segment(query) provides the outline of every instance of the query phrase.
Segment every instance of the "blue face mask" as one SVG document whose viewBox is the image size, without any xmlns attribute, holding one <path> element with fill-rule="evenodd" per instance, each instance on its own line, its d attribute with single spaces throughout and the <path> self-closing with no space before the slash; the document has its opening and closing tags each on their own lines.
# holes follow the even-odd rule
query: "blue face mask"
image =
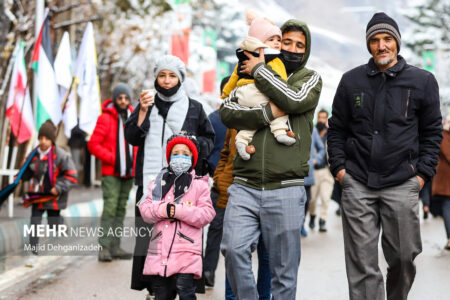
<svg viewBox="0 0 450 300">
<path fill-rule="evenodd" d="M 191 157 L 184 155 L 173 155 L 171 157 L 169 165 L 172 170 L 177 176 L 184 172 L 187 172 L 191 166 L 192 165 L 192 161 Z"/>
</svg>

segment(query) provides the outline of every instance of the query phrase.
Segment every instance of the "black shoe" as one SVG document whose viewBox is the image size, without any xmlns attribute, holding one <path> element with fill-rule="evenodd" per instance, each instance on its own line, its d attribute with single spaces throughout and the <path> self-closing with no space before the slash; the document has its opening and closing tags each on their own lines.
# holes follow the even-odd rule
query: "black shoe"
<svg viewBox="0 0 450 300">
<path fill-rule="evenodd" d="M 326 225 L 326 221 L 322 219 L 319 219 L 319 231 L 322 232 L 326 232 L 327 230 Z"/>
<path fill-rule="evenodd" d="M 102 248 L 99 253 L 98 256 L 98 261 L 103 262 L 110 262 L 112 261 L 112 257 L 110 251 L 106 248 Z"/>
<path fill-rule="evenodd" d="M 309 227 L 310 229 L 314 229 L 315 227 L 315 217 L 317 216 L 313 215 L 310 215 L 309 223 Z"/>
<path fill-rule="evenodd" d="M 341 208 L 339 207 L 335 212 L 335 213 L 337 216 L 341 216 Z"/>
<path fill-rule="evenodd" d="M 115 248 L 111 250 L 111 255 L 113 259 L 121 259 L 128 260 L 132 258 L 133 254 L 124 250 L 121 248 Z"/>
<path fill-rule="evenodd" d="M 205 280 L 205 285 L 209 287 L 214 287 L 215 280 L 214 275 L 214 273 L 210 271 L 204 271 L 203 276 Z"/>
</svg>

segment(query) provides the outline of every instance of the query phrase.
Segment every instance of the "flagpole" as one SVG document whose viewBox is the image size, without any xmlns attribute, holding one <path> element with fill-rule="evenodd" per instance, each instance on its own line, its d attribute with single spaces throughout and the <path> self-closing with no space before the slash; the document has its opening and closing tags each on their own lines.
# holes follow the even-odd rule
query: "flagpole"
<svg viewBox="0 0 450 300">
<path fill-rule="evenodd" d="M 72 80 L 70 85 L 65 94 L 62 104 L 61 108 L 62 114 L 63 116 L 65 109 L 65 107 L 67 103 L 68 99 L 72 89 L 73 85 L 75 81 L 75 77 L 72 77 Z M 61 120 L 57 127 L 56 137 L 57 136 L 58 136 L 59 131 L 63 122 L 62 120 Z"/>
<path fill-rule="evenodd" d="M 43 22 L 44 18 L 44 16 L 45 0 L 36 0 L 36 7 L 35 28 L 35 40 L 37 41 Z M 38 121 L 37 120 L 37 93 L 38 87 L 36 77 L 34 74 L 33 79 L 33 91 L 32 95 L 33 99 L 33 107 L 34 111 L 33 112 L 34 122 Z"/>
</svg>

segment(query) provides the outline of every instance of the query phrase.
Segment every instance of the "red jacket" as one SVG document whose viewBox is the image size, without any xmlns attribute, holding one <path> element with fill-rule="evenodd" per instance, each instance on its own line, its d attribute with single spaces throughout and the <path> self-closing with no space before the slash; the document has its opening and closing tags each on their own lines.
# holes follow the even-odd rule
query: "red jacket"
<svg viewBox="0 0 450 300">
<path fill-rule="evenodd" d="M 88 151 L 102 162 L 102 175 L 119 177 L 119 173 L 115 172 L 116 153 L 118 134 L 119 114 L 115 108 L 111 99 L 107 99 L 102 105 L 102 113 L 98 119 L 93 133 L 88 143 Z M 135 164 L 137 152 L 137 147 L 133 147 L 133 178 L 134 176 Z M 130 112 L 134 111 L 131 105 L 128 108 Z"/>
</svg>

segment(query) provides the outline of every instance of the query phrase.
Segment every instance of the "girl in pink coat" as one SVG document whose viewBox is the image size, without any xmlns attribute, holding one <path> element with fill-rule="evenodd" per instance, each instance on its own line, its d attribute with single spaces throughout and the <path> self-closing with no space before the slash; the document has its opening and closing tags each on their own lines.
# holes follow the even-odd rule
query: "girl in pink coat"
<svg viewBox="0 0 450 300">
<path fill-rule="evenodd" d="M 151 275 L 150 285 L 155 294 L 157 300 L 172 300 L 174 287 L 181 300 L 196 299 L 194 279 L 202 277 L 202 228 L 213 220 L 215 212 L 210 199 L 210 189 L 206 181 L 196 177 L 193 168 L 197 164 L 198 152 L 195 137 L 179 134 L 168 139 L 166 155 L 169 167 L 163 168 L 154 181 L 150 184 L 148 193 L 146 198 L 137 205 L 145 222 L 154 224 L 143 271 L 143 275 Z"/>
</svg>

